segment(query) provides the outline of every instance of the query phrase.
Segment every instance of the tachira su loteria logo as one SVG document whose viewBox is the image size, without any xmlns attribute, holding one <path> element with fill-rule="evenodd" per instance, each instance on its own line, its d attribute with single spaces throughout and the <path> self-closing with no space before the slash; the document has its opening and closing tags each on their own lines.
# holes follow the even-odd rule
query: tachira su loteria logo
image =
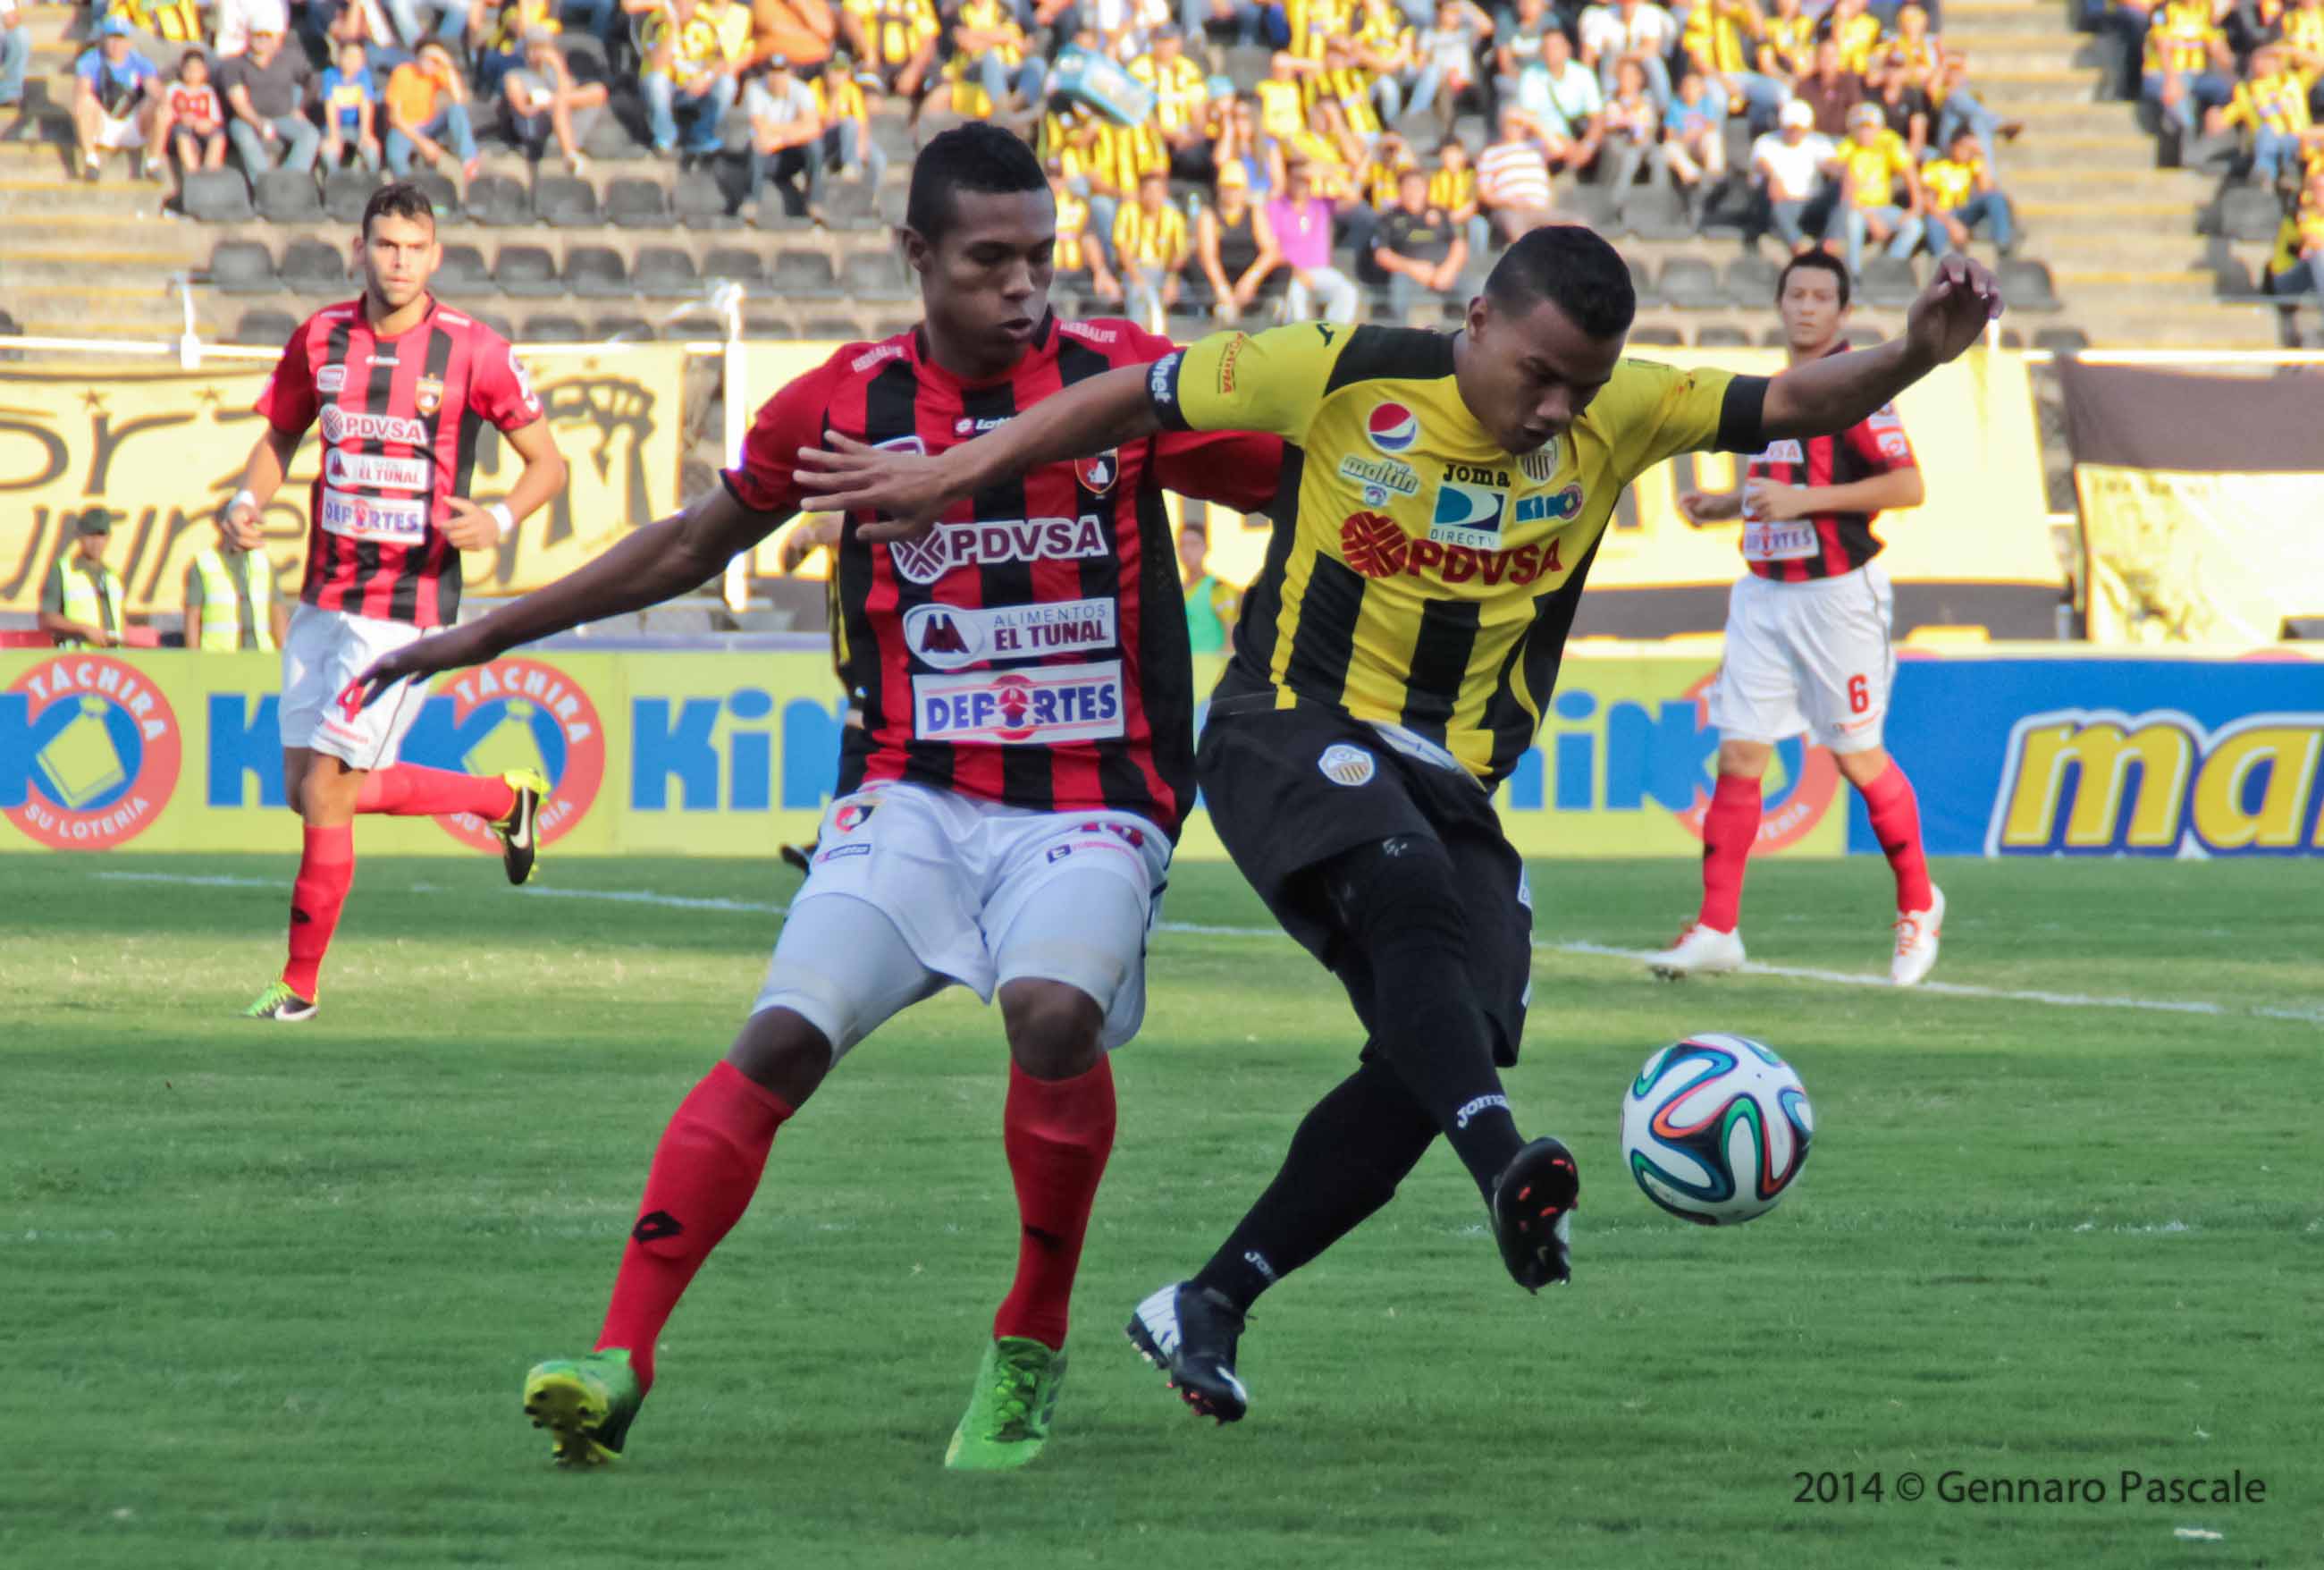
<svg viewBox="0 0 2324 1570">
<path fill-rule="evenodd" d="M 183 744 L 177 717 L 167 701 L 135 667 L 118 660 L 90 654 L 63 654 L 27 670 L 0 697 L 0 810 L 26 836 L 55 848 L 99 850 L 124 845 L 143 831 L 169 802 L 180 776 Z"/>
<path fill-rule="evenodd" d="M 583 820 L 598 796 L 605 769 L 605 741 L 598 711 L 586 690 L 552 663 L 528 658 L 504 658 L 449 679 L 437 689 L 401 749 L 405 760 L 487 775 L 527 768 L 540 771 L 553 784 L 536 824 L 541 844 L 553 844 Z M 458 841 L 479 850 L 497 850 L 497 838 L 482 820 L 464 813 L 437 820 Z"/>
</svg>

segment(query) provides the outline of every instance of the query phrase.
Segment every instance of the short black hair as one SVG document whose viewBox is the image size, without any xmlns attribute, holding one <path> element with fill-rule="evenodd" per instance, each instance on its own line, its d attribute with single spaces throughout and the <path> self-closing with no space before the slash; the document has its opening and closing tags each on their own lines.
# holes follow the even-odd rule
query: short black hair
<svg viewBox="0 0 2324 1570">
<path fill-rule="evenodd" d="M 973 120 L 937 134 L 921 149 L 913 164 L 904 223 L 933 247 L 951 226 L 957 208 L 952 197 L 960 190 L 1002 194 L 1048 190 L 1047 179 L 1030 145 L 1021 136 L 989 122 Z"/>
<path fill-rule="evenodd" d="M 1850 303 L 1851 280 L 1846 264 L 1840 259 L 1820 249 L 1812 249 L 1794 255 L 1779 272 L 1775 290 L 1775 299 L 1779 304 L 1792 275 L 1800 269 L 1827 271 L 1836 279 L 1838 302 L 1841 309 L 1847 309 Z"/>
<path fill-rule="evenodd" d="M 430 198 L 414 183 L 402 180 L 395 180 L 376 189 L 368 199 L 362 215 L 359 233 L 367 238 L 370 225 L 375 217 L 392 217 L 426 220 L 433 228 L 437 219 Z"/>
<path fill-rule="evenodd" d="M 1518 315 L 1543 300 L 1554 301 L 1591 339 L 1606 339 L 1626 333 L 1634 320 L 1637 299 L 1628 266 L 1611 245 L 1586 226 L 1566 224 L 1538 226 L 1516 240 L 1497 262 L 1485 282 L 1484 293 L 1496 308 Z"/>
</svg>

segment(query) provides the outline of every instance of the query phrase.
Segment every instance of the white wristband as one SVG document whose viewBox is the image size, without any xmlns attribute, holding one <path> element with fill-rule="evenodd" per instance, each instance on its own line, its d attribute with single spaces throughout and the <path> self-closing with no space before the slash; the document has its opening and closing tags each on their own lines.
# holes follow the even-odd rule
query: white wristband
<svg viewBox="0 0 2324 1570">
<path fill-rule="evenodd" d="M 496 521 L 499 539 L 505 540 L 516 528 L 517 521 L 511 509 L 503 503 L 495 503 L 486 510 Z"/>
<path fill-rule="evenodd" d="M 255 511 L 259 505 L 254 493 L 245 487 L 237 491 L 227 504 L 226 512 L 230 513 L 237 508 L 247 505 Z"/>
</svg>

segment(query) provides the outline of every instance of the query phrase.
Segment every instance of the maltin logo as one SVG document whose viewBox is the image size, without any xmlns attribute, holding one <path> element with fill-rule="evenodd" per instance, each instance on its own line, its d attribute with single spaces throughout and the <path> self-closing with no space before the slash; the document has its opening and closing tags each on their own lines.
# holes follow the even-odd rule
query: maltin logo
<svg viewBox="0 0 2324 1570">
<path fill-rule="evenodd" d="M 410 761 L 493 775 L 521 768 L 537 769 L 553 783 L 536 823 L 541 845 L 554 844 L 585 817 L 598 795 L 605 769 L 605 743 L 599 713 L 585 690 L 557 667 L 540 660 L 512 656 L 460 674 L 439 688 L 402 750 Z M 437 820 L 457 840 L 478 850 L 497 851 L 498 841 L 484 820 L 464 813 Z M 448 702 L 448 725 L 439 716 Z"/>
<path fill-rule="evenodd" d="M 73 652 L 32 667 L 0 696 L 0 811 L 27 836 L 53 848 L 101 850 L 125 844 L 147 828 L 171 799 L 180 771 L 182 743 L 177 718 L 167 701 L 134 665 L 103 656 Z"/>
</svg>

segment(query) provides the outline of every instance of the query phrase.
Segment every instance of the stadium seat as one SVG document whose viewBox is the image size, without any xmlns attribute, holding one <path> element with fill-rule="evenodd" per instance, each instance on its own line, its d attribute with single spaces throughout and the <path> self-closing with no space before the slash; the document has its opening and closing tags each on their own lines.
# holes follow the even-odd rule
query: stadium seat
<svg viewBox="0 0 2324 1570">
<path fill-rule="evenodd" d="M 855 252 L 844 260 L 840 282 L 844 293 L 856 301 L 886 301 L 908 297 L 908 291 L 900 263 L 893 253 L 884 249 L 875 252 Z"/>
<path fill-rule="evenodd" d="M 1675 347 L 1683 346 L 1683 334 L 1674 327 L 1655 325 L 1635 328 L 1630 334 L 1628 342 L 1638 346 Z"/>
<path fill-rule="evenodd" d="M 321 198 L 324 213 L 334 222 L 353 225 L 360 221 L 371 193 L 382 183 L 380 176 L 367 170 L 340 170 L 326 176 Z"/>
<path fill-rule="evenodd" d="M 671 195 L 672 214 L 678 223 L 690 229 L 729 229 L 740 226 L 742 220 L 735 211 L 737 203 L 721 183 L 715 170 L 696 169 L 679 174 Z"/>
<path fill-rule="evenodd" d="M 559 227 L 595 227 L 603 222 L 595 189 L 586 180 L 569 176 L 544 175 L 537 179 L 532 204 L 539 222 Z"/>
<path fill-rule="evenodd" d="M 1695 337 L 1695 346 L 1706 348 L 1750 347 L 1750 338 L 1747 330 L 1730 324 L 1711 324 L 1699 328 Z"/>
<path fill-rule="evenodd" d="M 449 296 L 461 296 L 493 292 L 496 288 L 481 252 L 475 246 L 464 244 L 455 244 L 443 246 L 441 262 L 431 284 L 437 292 Z"/>
<path fill-rule="evenodd" d="M 1671 259 L 1664 264 L 1660 281 L 1660 293 L 1669 304 L 1688 309 L 1725 308 L 1728 300 L 1712 263 L 1702 258 L 1683 256 Z"/>
<path fill-rule="evenodd" d="M 632 133 L 632 123 L 641 123 L 641 114 L 626 116 L 621 111 L 625 107 L 636 108 L 637 101 L 632 97 L 625 103 L 618 98 L 612 106 L 615 112 L 601 115 L 583 139 L 582 151 L 593 161 L 621 162 L 637 159 L 644 155 L 647 150 Z"/>
<path fill-rule="evenodd" d="M 912 332 L 921 323 L 918 315 L 899 315 L 890 313 L 879 318 L 870 323 L 869 335 L 875 339 L 886 339 Z M 1174 328 L 1173 332 L 1179 343 L 1191 342 L 1213 330 L 1215 324 L 1208 318 L 1184 319 L 1186 323 L 1183 329 Z"/>
<path fill-rule="evenodd" d="M 428 196 L 433 207 L 439 225 L 465 222 L 466 213 L 457 189 L 448 178 L 433 171 L 422 170 L 410 176 L 409 180 Z"/>
<path fill-rule="evenodd" d="M 625 176 L 613 180 L 608 188 L 604 211 L 604 220 L 619 228 L 667 228 L 673 224 L 668 190 L 652 180 Z"/>
<path fill-rule="evenodd" d="M 829 256 L 818 252 L 787 250 L 777 254 L 773 262 L 772 286 L 777 295 L 790 299 L 830 295 L 836 291 L 837 282 Z"/>
<path fill-rule="evenodd" d="M 317 240 L 293 240 L 285 251 L 278 272 L 283 287 L 297 294 L 341 294 L 349 287 L 349 259 L 341 247 Z"/>
<path fill-rule="evenodd" d="M 1746 309 L 1765 308 L 1774 303 L 1780 270 L 1778 263 L 1767 258 L 1755 254 L 1740 257 L 1729 263 L 1724 276 L 1726 297 L 1731 304 Z"/>
<path fill-rule="evenodd" d="M 1656 284 L 1648 261 L 1636 254 L 1625 254 L 1623 259 L 1631 274 L 1637 305 L 1641 308 L 1662 304 L 1663 297 Z"/>
<path fill-rule="evenodd" d="M 591 32 L 576 30 L 557 33 L 555 41 L 569 69 L 580 83 L 610 81 L 606 45 L 603 41 Z"/>
<path fill-rule="evenodd" d="M 867 180 L 852 180 L 842 178 L 828 181 L 825 188 L 822 209 L 825 224 L 835 228 L 845 230 L 877 229 L 885 223 L 878 208 L 877 191 Z"/>
<path fill-rule="evenodd" d="M 591 325 L 591 337 L 597 341 L 652 342 L 657 336 L 654 327 L 643 319 L 632 315 L 597 317 Z"/>
<path fill-rule="evenodd" d="M 801 337 L 794 323 L 787 318 L 756 314 L 746 316 L 742 324 L 743 337 L 754 341 L 788 341 Z"/>
<path fill-rule="evenodd" d="M 1864 304 L 1879 309 L 1903 309 L 1909 306 L 1919 292 L 1920 285 L 1910 262 L 1878 254 L 1866 260 L 1858 294 Z"/>
<path fill-rule="evenodd" d="M 208 271 L 212 286 L 227 294 L 248 294 L 272 293 L 279 286 L 272 256 L 263 245 L 246 241 L 221 242 L 213 252 Z"/>
<path fill-rule="evenodd" d="M 2236 185 L 2225 191 L 2218 200 L 2218 231 L 2229 239 L 2255 243 L 2273 243 L 2282 222 L 2282 208 L 2273 191 L 2247 185 Z"/>
<path fill-rule="evenodd" d="M 1667 186 L 1656 184 L 1634 186 L 1620 193 L 1619 215 L 1622 226 L 1637 238 L 1649 241 L 1683 241 L 1694 236 L 1694 226 L 1680 192 Z"/>
<path fill-rule="evenodd" d="M 248 187 L 241 171 L 228 168 L 222 170 L 189 172 L 183 177 L 180 208 L 189 217 L 206 223 L 248 222 L 254 215 Z"/>
<path fill-rule="evenodd" d="M 701 266 L 701 273 L 706 280 L 735 282 L 742 284 L 748 295 L 756 298 L 771 296 L 774 291 L 767 273 L 765 258 L 757 251 L 737 246 L 713 247 L 706 253 Z"/>
<path fill-rule="evenodd" d="M 324 217 L 319 191 L 312 172 L 276 170 L 260 174 L 254 182 L 254 203 L 260 217 L 270 222 L 282 224 L 304 224 L 319 222 Z"/>
<path fill-rule="evenodd" d="M 1556 204 L 1562 217 L 1572 217 L 1609 238 L 1618 237 L 1622 231 L 1622 224 L 1618 213 L 1617 194 L 1608 186 L 1574 184 L 1558 194 Z"/>
<path fill-rule="evenodd" d="M 2073 354 L 2089 346 L 2089 339 L 2082 328 L 2071 327 L 2058 327 L 2038 329 L 2034 336 L 2033 344 L 2034 348 L 2056 354 Z"/>
<path fill-rule="evenodd" d="M 300 326 L 299 320 L 288 313 L 274 309 L 254 309 L 244 311 L 231 339 L 236 345 L 263 346 L 279 348 L 286 345 Z"/>
<path fill-rule="evenodd" d="M 555 261 L 544 247 L 527 245 L 511 245 L 501 247 L 493 271 L 493 279 L 503 292 L 519 297 L 549 297 L 565 293 L 565 285 L 557 274 Z"/>
<path fill-rule="evenodd" d="M 670 246 L 646 246 L 637 251 L 633 275 L 638 292 L 651 298 L 685 298 L 700 294 L 704 282 L 689 253 Z"/>
<path fill-rule="evenodd" d="M 518 342 L 549 344 L 576 344 L 589 341 L 589 331 L 580 320 L 567 316 L 551 315 L 526 319 Z"/>
<path fill-rule="evenodd" d="M 530 194 L 520 182 L 503 175 L 484 174 L 468 184 L 462 200 L 470 220 L 481 225 L 499 227 L 524 226 L 533 222 L 533 208 Z"/>
<path fill-rule="evenodd" d="M 2061 309 L 2049 268 L 2043 262 L 2027 260 L 2006 260 L 1999 264 L 1999 280 L 2005 304 L 2011 309 L 2038 311 Z"/>
<path fill-rule="evenodd" d="M 516 341 L 517 334 L 515 326 L 512 319 L 500 313 L 478 310 L 471 312 L 473 319 L 484 326 L 505 340 L 512 342 Z"/>
<path fill-rule="evenodd" d="M 565 284 L 575 296 L 586 299 L 627 299 L 636 294 L 624 259 L 617 251 L 604 245 L 577 245 L 568 251 L 563 274 Z"/>
</svg>

